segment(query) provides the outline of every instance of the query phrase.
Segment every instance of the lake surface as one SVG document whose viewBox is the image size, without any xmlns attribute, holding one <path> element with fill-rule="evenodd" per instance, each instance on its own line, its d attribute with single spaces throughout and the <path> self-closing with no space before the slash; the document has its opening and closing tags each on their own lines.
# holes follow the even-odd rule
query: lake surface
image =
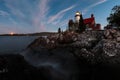
<svg viewBox="0 0 120 80">
<path fill-rule="evenodd" d="M 15 53 L 19 52 L 23 50 L 33 41 L 40 36 L 0 36 L 0 54 L 1 54 L 5 53 L 3 54 L 8 53 Z"/>
</svg>

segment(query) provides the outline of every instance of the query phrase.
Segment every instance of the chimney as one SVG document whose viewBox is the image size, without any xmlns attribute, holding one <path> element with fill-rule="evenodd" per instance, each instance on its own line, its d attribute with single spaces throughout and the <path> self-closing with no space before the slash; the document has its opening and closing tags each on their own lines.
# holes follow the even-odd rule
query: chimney
<svg viewBox="0 0 120 80">
<path fill-rule="evenodd" d="M 93 16 L 95 15 L 91 14 L 91 18 L 95 17 Z"/>
</svg>

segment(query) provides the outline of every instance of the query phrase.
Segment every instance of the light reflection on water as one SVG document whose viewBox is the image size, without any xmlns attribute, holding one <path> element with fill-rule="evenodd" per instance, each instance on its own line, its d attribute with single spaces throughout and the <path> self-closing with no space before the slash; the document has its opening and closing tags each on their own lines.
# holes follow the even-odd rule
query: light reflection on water
<svg viewBox="0 0 120 80">
<path fill-rule="evenodd" d="M 0 54 L 5 53 L 14 53 L 19 52 L 23 50 L 35 39 L 39 37 L 40 36 L 0 36 Z"/>
</svg>

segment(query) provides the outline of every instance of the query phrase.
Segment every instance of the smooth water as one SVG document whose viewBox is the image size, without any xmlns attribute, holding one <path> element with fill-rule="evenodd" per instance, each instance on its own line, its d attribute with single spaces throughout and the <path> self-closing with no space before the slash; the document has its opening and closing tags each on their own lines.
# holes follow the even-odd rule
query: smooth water
<svg viewBox="0 0 120 80">
<path fill-rule="evenodd" d="M 19 52 L 23 50 L 34 40 L 40 36 L 0 36 L 0 54 L 9 53 L 15 53 Z"/>
</svg>

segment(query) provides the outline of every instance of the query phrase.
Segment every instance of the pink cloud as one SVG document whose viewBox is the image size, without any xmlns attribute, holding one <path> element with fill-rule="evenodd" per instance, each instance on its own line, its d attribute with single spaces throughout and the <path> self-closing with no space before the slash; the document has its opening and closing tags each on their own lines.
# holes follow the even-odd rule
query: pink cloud
<svg viewBox="0 0 120 80">
<path fill-rule="evenodd" d="M 33 18 L 33 24 L 36 28 L 37 30 L 39 27 L 40 31 L 45 31 L 46 29 L 46 27 L 44 23 L 45 23 L 46 16 L 49 10 L 49 8 L 48 4 L 49 0 L 41 0 L 39 3 L 38 7 L 36 8 L 38 8 L 37 13 Z"/>
</svg>

